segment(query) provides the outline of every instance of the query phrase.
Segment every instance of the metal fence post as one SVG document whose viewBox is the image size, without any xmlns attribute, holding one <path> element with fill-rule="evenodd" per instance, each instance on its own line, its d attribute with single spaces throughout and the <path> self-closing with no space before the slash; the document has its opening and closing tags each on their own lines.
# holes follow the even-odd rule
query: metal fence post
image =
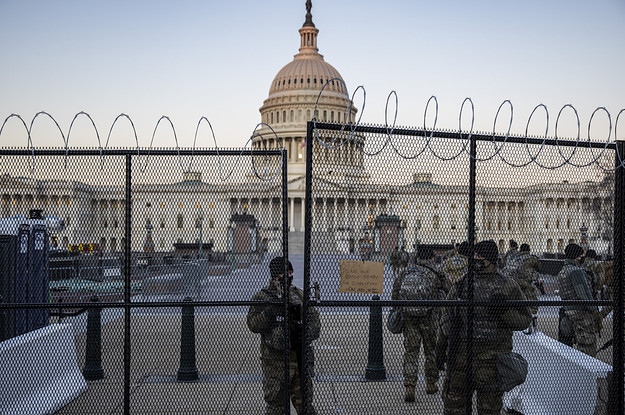
<svg viewBox="0 0 625 415">
<path fill-rule="evenodd" d="M 384 365 L 383 348 L 382 312 L 382 306 L 375 304 L 370 306 L 369 331 L 368 358 L 368 363 L 365 375 L 365 379 L 370 380 L 386 380 L 386 373 Z M 372 297 L 372 301 L 379 301 L 380 298 L 377 294 Z"/>
<path fill-rule="evenodd" d="M 85 366 L 83 370 L 83 374 L 86 380 L 99 380 L 104 378 L 104 371 L 102 367 L 101 342 L 101 308 L 97 307 L 95 308 L 89 308 L 87 318 L 86 347 L 85 362 Z M 98 296 L 93 295 L 90 300 L 93 303 L 99 302 Z"/>
<path fill-rule="evenodd" d="M 614 199 L 614 262 L 613 277 L 614 281 L 613 304 L 613 372 L 612 381 L 609 386 L 609 405 L 612 414 L 621 414 L 625 413 L 624 402 L 625 391 L 623 381 L 624 375 L 623 360 L 624 343 L 623 339 L 624 323 L 624 314 L 623 305 L 624 297 L 623 276 L 624 270 L 623 245 L 625 237 L 624 224 L 622 214 L 625 203 L 625 173 L 624 168 L 621 164 L 625 153 L 625 141 L 616 141 Z"/>
<path fill-rule="evenodd" d="M 190 381 L 198 379 L 198 372 L 196 364 L 195 336 L 194 319 L 194 308 L 192 304 L 184 304 L 182 308 L 181 337 L 180 362 L 180 366 L 177 373 L 177 381 Z M 184 303 L 191 303 L 192 300 L 189 296 L 184 299 Z"/>
</svg>

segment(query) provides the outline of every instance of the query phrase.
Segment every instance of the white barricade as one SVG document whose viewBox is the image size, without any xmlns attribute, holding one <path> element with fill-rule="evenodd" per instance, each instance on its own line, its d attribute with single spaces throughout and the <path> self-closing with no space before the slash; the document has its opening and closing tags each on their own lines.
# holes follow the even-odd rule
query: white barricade
<svg viewBox="0 0 625 415">
<path fill-rule="evenodd" d="M 612 366 L 565 345 L 539 332 L 528 335 L 516 331 L 513 336 L 514 351 L 524 356 L 528 362 L 528 375 L 525 383 L 517 387 L 504 395 L 504 408 L 513 409 L 524 415 L 589 415 L 604 413 L 604 404 L 599 397 L 598 388 L 599 384 L 605 384 L 608 372 L 612 370 Z"/>
<path fill-rule="evenodd" d="M 0 415 L 14 415 L 47 414 L 53 413 L 74 399 L 87 389 L 87 384 L 78 366 L 72 324 L 54 324 L 5 341 L 0 343 L 0 411 Z"/>
</svg>

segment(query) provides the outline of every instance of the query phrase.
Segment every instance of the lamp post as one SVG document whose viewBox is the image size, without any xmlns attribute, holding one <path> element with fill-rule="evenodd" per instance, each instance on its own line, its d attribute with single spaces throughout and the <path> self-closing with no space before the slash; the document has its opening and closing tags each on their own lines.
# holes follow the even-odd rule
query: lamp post
<svg viewBox="0 0 625 415">
<path fill-rule="evenodd" d="M 199 209 L 198 215 L 199 227 L 199 242 L 198 259 L 202 259 L 203 238 L 203 219 L 204 219 L 203 215 L 203 211 L 201 207 L 201 206 L 197 209 Z"/>
<path fill-rule="evenodd" d="M 580 245 L 585 251 L 588 249 L 588 245 L 587 234 L 588 229 L 585 224 L 581 224 L 583 225 L 580 227 L 581 236 Z"/>
</svg>

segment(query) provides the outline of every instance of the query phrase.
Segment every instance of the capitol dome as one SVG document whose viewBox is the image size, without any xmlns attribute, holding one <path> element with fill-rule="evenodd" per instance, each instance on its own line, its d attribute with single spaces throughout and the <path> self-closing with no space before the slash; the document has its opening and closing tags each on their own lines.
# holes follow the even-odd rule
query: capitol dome
<svg viewBox="0 0 625 415">
<path fill-rule="evenodd" d="M 300 39 L 299 53 L 294 56 L 293 60 L 280 69 L 270 85 L 268 96 L 260 109 L 262 123 L 252 139 L 254 148 L 260 149 L 273 148 L 283 148 L 287 150 L 288 173 L 289 179 L 302 178 L 305 174 L 305 166 L 307 122 L 315 118 L 320 122 L 345 123 L 356 119 L 357 110 L 350 99 L 341 75 L 338 70 L 324 60 L 317 46 L 318 30 L 313 23 L 311 12 L 312 5 L 310 0 L 306 2 L 307 13 L 303 26 L 299 29 Z M 352 143 L 341 150 L 347 154 L 355 144 Z M 353 163 L 356 168 L 361 168 L 359 161 Z"/>
<path fill-rule="evenodd" d="M 344 85 L 343 79 L 338 71 L 331 65 L 323 60 L 323 56 L 317 52 L 309 53 L 305 51 L 296 55 L 293 61 L 284 66 L 277 74 L 272 83 L 269 92 L 269 96 L 284 91 L 297 91 L 307 89 L 321 90 L 329 80 L 331 82 L 325 87 L 324 92 L 338 92 L 347 95 Z"/>
</svg>

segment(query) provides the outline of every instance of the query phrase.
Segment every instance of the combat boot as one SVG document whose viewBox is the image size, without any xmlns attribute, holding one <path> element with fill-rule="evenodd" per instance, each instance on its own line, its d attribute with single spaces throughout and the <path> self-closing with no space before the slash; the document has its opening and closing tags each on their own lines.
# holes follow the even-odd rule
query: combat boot
<svg viewBox="0 0 625 415">
<path fill-rule="evenodd" d="M 406 386 L 405 397 L 405 402 L 414 402 L 415 400 L 415 386 Z"/>
<path fill-rule="evenodd" d="M 429 382 L 427 383 L 426 384 L 426 393 L 429 394 L 435 394 L 438 390 L 437 384 L 435 382 L 431 383 Z"/>
</svg>

